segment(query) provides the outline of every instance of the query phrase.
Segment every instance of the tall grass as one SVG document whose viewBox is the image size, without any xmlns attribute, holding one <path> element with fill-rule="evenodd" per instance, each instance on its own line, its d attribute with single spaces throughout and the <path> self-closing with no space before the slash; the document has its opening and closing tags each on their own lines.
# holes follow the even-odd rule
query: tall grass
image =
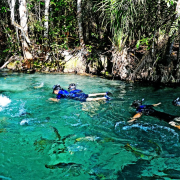
<svg viewBox="0 0 180 180">
<path fill-rule="evenodd" d="M 109 0 L 103 0 L 96 5 L 100 8 L 98 10 L 102 12 L 103 21 L 102 22 L 103 26 L 110 24 L 112 35 L 111 39 L 113 40 L 113 44 L 117 46 L 117 48 L 121 50 L 127 43 L 130 44 L 135 41 L 140 41 L 145 38 L 152 40 L 152 35 L 156 35 L 160 28 L 160 30 L 166 33 L 169 32 L 173 23 L 176 5 L 176 3 L 170 3 L 166 0 Z"/>
</svg>

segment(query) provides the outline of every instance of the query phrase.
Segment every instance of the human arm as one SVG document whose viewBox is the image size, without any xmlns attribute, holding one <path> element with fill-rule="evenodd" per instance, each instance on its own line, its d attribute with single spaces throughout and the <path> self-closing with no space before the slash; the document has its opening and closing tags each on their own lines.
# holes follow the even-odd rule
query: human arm
<svg viewBox="0 0 180 180">
<path fill-rule="evenodd" d="M 155 107 L 161 104 L 161 102 L 160 102 L 156 104 L 151 104 Z"/>
<path fill-rule="evenodd" d="M 128 123 L 133 122 L 138 119 L 138 118 L 142 116 L 142 112 L 138 112 L 138 113 L 134 115 L 131 119 L 131 120 L 128 121 Z"/>
<path fill-rule="evenodd" d="M 49 98 L 48 100 L 56 102 L 59 102 L 60 99 L 54 98 Z"/>
<path fill-rule="evenodd" d="M 62 96 L 61 91 L 63 90 L 57 91 L 58 90 L 54 91 L 54 94 L 56 94 L 56 98 L 49 98 L 50 101 L 59 102 L 59 101 Z"/>
</svg>

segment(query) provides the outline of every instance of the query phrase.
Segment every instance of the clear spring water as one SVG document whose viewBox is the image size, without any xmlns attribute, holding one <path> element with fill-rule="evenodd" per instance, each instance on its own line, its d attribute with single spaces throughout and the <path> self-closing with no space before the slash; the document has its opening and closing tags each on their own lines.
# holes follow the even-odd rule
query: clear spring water
<svg viewBox="0 0 180 180">
<path fill-rule="evenodd" d="M 180 95 L 180 87 L 173 88 L 167 87 L 157 87 L 144 84 L 134 83 L 127 83 L 115 80 L 109 80 L 96 77 L 90 77 L 75 75 L 39 74 L 25 74 L 1 72 L 0 75 L 0 179 L 5 180 L 35 180 L 44 179 L 50 180 L 54 179 L 63 180 L 78 180 L 121 179 L 131 180 L 140 179 L 180 179 L 180 148 L 179 139 L 180 131 L 166 123 L 150 116 L 143 116 L 135 123 L 131 125 L 126 122 L 135 114 L 135 110 L 130 106 L 133 100 L 145 98 L 147 104 L 162 102 L 162 104 L 155 109 L 171 114 L 180 115 L 180 107 L 174 107 L 171 102 Z M 109 91 L 114 94 L 110 101 L 87 102 L 83 102 L 67 99 L 62 99 L 58 103 L 48 101 L 48 98 L 53 97 L 52 90 L 52 86 L 59 83 L 63 88 L 67 89 L 70 83 L 78 83 L 77 87 L 87 93 L 105 92 Z"/>
</svg>

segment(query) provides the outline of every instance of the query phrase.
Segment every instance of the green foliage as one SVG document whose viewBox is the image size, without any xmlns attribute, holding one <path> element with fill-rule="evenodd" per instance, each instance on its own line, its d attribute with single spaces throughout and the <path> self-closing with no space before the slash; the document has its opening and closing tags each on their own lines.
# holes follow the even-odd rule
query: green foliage
<svg viewBox="0 0 180 180">
<path fill-rule="evenodd" d="M 50 4 L 51 4 L 51 9 L 53 12 L 54 13 L 50 13 L 49 22 L 49 24 L 51 24 L 49 31 L 49 37 L 52 42 L 55 40 L 57 44 L 60 44 L 62 49 L 63 48 L 68 49 L 69 44 L 68 43 L 69 37 L 71 37 L 71 39 L 75 39 L 75 42 L 78 42 L 76 41 L 77 37 L 76 30 L 77 21 L 74 12 L 76 9 L 76 4 L 73 0 L 67 1 L 69 0 L 52 0 Z"/>
<path fill-rule="evenodd" d="M 97 40 L 99 35 L 95 33 L 91 32 L 91 36 L 96 38 Z"/>
<path fill-rule="evenodd" d="M 131 46 L 131 44 L 135 45 L 137 49 L 141 46 L 151 47 L 152 39 L 154 35 L 158 31 L 160 37 L 167 34 L 175 39 L 179 36 L 176 33 L 179 27 L 179 19 L 174 19 L 177 0 L 151 0 L 147 1 L 143 0 L 96 0 L 92 1 L 88 0 L 83 0 L 82 5 L 83 21 L 82 25 L 84 29 L 84 34 L 87 51 L 91 54 L 94 46 L 100 46 L 105 47 L 107 43 L 111 43 L 117 47 L 117 49 L 121 50 L 126 46 Z M 44 15 L 45 1 L 39 0 L 27 0 L 28 16 L 28 34 L 32 42 L 39 45 L 48 46 L 54 54 L 58 54 L 61 49 L 67 49 L 79 46 L 79 39 L 77 17 L 77 1 L 71 0 L 50 0 L 49 19 L 49 31 L 48 38 L 44 37 L 44 29 L 43 25 L 45 21 Z M 11 25 L 10 10 L 7 0 L 2 0 L 0 4 L 0 29 L 4 36 L 3 39 L 5 46 L 2 52 L 6 53 L 12 50 L 12 52 L 20 52 L 20 43 L 17 39 L 17 35 L 20 37 L 20 32 L 16 34 L 15 28 Z M 20 21 L 19 16 L 19 5 L 16 1 L 15 12 L 15 21 L 19 24 Z M 89 56 L 87 60 L 95 62 L 99 59 L 93 56 Z M 85 37 L 88 33 L 89 39 Z M 39 51 L 44 51 L 40 49 Z"/>
<path fill-rule="evenodd" d="M 3 13 L 7 13 L 9 10 L 9 8 L 4 6 L 0 8 L 2 9 L 0 10 L 2 14 Z"/>
<path fill-rule="evenodd" d="M 86 48 L 88 52 L 92 52 L 92 46 L 90 45 L 86 45 Z"/>
<path fill-rule="evenodd" d="M 175 13 L 176 1 L 174 0 L 161 0 L 163 1 L 155 0 L 146 1 L 142 0 L 136 1 L 128 0 L 130 1 L 124 0 L 102 0 L 98 5 L 99 11 L 101 11 L 104 18 L 103 25 L 109 25 L 111 28 L 113 43 L 120 49 L 126 44 L 130 44 L 138 39 L 143 36 L 147 37 L 137 42 L 137 47 L 144 43 L 149 45 L 149 38 L 151 38 L 153 32 L 159 29 L 164 30 L 166 34 L 169 30 Z M 166 20 L 169 18 L 169 21 Z"/>
<path fill-rule="evenodd" d="M 114 38 L 114 43 L 116 47 L 118 47 L 119 50 L 123 49 L 124 46 L 127 38 L 129 36 L 126 35 L 125 37 L 125 34 L 120 30 L 115 34 L 113 40 Z"/>
<path fill-rule="evenodd" d="M 152 41 L 153 35 L 152 37 L 148 38 L 150 37 L 145 37 L 140 40 L 137 41 L 136 48 L 139 49 L 140 45 L 143 45 L 144 47 L 144 45 L 148 47 L 150 46 L 150 42 Z"/>
<path fill-rule="evenodd" d="M 170 6 L 175 4 L 176 3 L 178 2 L 175 0 L 165 0 L 165 2 L 166 2 L 168 7 L 170 7 Z"/>
<path fill-rule="evenodd" d="M 8 48 L 2 51 L 5 53 L 7 52 L 11 49 Z"/>
<path fill-rule="evenodd" d="M 30 10 L 33 8 L 33 4 L 27 3 L 27 9 Z"/>
<path fill-rule="evenodd" d="M 41 24 L 41 22 L 37 21 L 38 22 L 34 23 L 35 30 L 38 32 L 42 32 L 44 29 Z"/>
</svg>

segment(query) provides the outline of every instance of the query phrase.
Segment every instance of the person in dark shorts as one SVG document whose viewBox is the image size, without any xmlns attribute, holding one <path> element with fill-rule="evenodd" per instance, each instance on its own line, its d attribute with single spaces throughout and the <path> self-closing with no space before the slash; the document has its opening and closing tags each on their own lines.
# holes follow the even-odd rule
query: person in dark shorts
<svg viewBox="0 0 180 180">
<path fill-rule="evenodd" d="M 61 98 L 66 98 L 73 99 L 81 101 L 90 101 L 105 100 L 109 100 L 110 98 L 107 94 L 109 93 L 102 93 L 90 94 L 86 94 L 82 92 L 76 93 L 78 92 L 74 93 L 76 92 L 73 93 L 72 91 L 68 92 L 67 90 L 62 89 L 60 85 L 54 85 L 53 88 L 53 93 L 57 95 L 56 98 L 49 98 L 49 100 L 58 102 Z M 101 97 L 91 98 L 94 96 L 101 96 L 99 95 L 103 95 L 103 97 Z"/>
<path fill-rule="evenodd" d="M 130 121 L 127 122 L 133 122 L 139 118 L 144 114 L 145 115 L 156 117 L 161 120 L 163 120 L 170 124 L 170 125 L 175 127 L 179 129 L 180 129 L 180 124 L 178 124 L 178 122 L 180 123 L 180 117 L 172 115 L 162 112 L 156 110 L 152 107 L 155 107 L 161 104 L 161 103 L 154 104 L 150 105 L 142 105 L 142 103 L 144 99 L 140 100 L 135 100 L 132 104 L 131 106 L 135 108 L 136 108 L 137 113 L 132 117 Z"/>
</svg>

